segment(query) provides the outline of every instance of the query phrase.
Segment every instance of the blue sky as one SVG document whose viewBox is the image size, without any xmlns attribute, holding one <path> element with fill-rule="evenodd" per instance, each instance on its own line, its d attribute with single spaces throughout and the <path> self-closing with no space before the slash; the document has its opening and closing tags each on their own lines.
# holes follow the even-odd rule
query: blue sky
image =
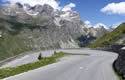
<svg viewBox="0 0 125 80">
<path fill-rule="evenodd" d="M 87 20 L 91 22 L 93 24 L 100 23 L 100 22 L 105 24 L 109 26 L 113 24 L 117 24 L 117 23 L 125 21 L 125 15 L 114 14 L 108 15 L 100 11 L 100 10 L 108 4 L 111 3 L 115 2 L 116 3 L 122 2 L 125 0 L 61 0 L 61 5 L 62 5 L 72 2 L 76 4 L 76 6 L 75 10 L 76 10 L 80 13 L 82 20 L 85 20 L 83 21 Z"/>
<path fill-rule="evenodd" d="M 125 0 L 58 0 L 60 1 L 60 5 L 63 6 L 64 6 L 70 3 L 73 3 L 77 6 L 74 8 L 78 13 L 79 11 L 82 20 L 85 21 L 87 20 L 91 22 L 92 24 L 93 25 L 98 23 L 102 23 L 108 26 L 110 26 L 114 24 L 118 24 L 117 23 L 125 21 L 125 4 Z M 111 9 L 107 9 L 106 7 L 105 13 L 100 11 L 102 10 L 101 9 L 105 7 L 109 4 L 114 3 L 121 3 L 119 2 L 124 2 L 124 3 L 116 6 L 115 4 Z M 112 11 L 113 14 L 110 15 L 106 14 L 106 11 Z M 117 9 L 115 10 L 114 8 L 119 8 Z M 1 2 L 2 0 L 0 0 L 0 4 Z M 123 10 L 121 9 L 120 8 L 123 8 Z M 4 1 L 6 0 L 3 0 Z M 119 12 L 120 11 L 122 12 Z"/>
</svg>

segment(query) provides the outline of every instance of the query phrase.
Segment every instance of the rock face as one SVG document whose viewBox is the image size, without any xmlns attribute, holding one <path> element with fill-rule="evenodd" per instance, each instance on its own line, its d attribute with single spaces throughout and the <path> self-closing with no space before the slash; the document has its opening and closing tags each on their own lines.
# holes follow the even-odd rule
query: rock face
<svg viewBox="0 0 125 80">
<path fill-rule="evenodd" d="M 124 80 L 125 78 L 125 61 L 124 63 L 125 57 L 125 50 L 119 50 L 119 56 L 115 62 L 114 62 L 113 66 L 115 70 L 118 74 L 120 77 L 121 75 Z"/>
<path fill-rule="evenodd" d="M 88 32 L 91 36 L 96 37 L 98 37 L 96 38 L 100 37 L 109 32 L 110 31 L 106 30 L 102 25 L 102 27 L 96 28 L 89 28 L 89 31 Z"/>
<path fill-rule="evenodd" d="M 125 79 L 125 45 L 113 45 L 104 50 L 115 52 L 118 53 L 119 56 L 118 57 L 114 62 L 113 65 L 114 70 L 116 71 L 118 75 L 122 77 L 123 80 Z"/>
<path fill-rule="evenodd" d="M 31 6 L 27 4 L 22 5 L 21 3 L 15 3 L 17 4 L 9 5 L 5 6 L 0 9 L 0 17 L 2 28 L 6 28 L 5 31 L 6 32 L 10 32 L 15 34 L 23 39 L 26 44 L 34 49 L 38 49 L 59 48 L 79 48 L 78 43 L 76 43 L 77 38 L 81 36 L 82 35 L 86 35 L 86 34 L 82 28 L 81 26 L 82 26 L 80 18 L 78 13 L 74 11 L 65 11 L 54 10 L 51 6 L 46 4 L 44 5 L 39 5 Z"/>
<path fill-rule="evenodd" d="M 116 45 L 111 45 L 107 47 L 103 48 L 99 48 L 102 50 L 114 52 L 118 54 L 118 58 L 114 61 L 113 66 L 114 69 L 117 74 L 122 77 L 123 80 L 125 79 L 125 45 L 121 45 L 115 44 Z"/>
</svg>

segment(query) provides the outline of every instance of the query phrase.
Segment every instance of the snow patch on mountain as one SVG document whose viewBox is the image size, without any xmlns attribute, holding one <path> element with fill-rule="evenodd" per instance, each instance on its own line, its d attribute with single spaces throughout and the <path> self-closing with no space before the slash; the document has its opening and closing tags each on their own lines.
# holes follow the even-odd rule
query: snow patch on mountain
<svg viewBox="0 0 125 80">
<path fill-rule="evenodd" d="M 80 18 L 79 14 L 75 11 L 67 11 L 63 12 L 60 16 L 61 19 L 62 17 L 62 19 L 70 21 L 75 20 L 80 20 Z"/>
</svg>

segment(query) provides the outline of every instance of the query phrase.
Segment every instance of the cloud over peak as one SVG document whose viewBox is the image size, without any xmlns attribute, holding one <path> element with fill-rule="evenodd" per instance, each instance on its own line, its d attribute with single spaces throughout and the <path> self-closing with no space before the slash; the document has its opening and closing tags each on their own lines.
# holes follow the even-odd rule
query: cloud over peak
<svg viewBox="0 0 125 80">
<path fill-rule="evenodd" d="M 102 23 L 98 23 L 94 25 L 89 21 L 88 20 L 84 22 L 86 27 L 89 28 L 102 28 L 102 27 L 108 30 L 110 28 L 108 26 Z"/>
<path fill-rule="evenodd" d="M 84 22 L 86 27 L 91 28 L 92 26 L 91 22 L 87 20 L 87 21 Z"/>
<path fill-rule="evenodd" d="M 77 6 L 73 3 L 70 3 L 64 6 L 60 6 L 60 2 L 57 0 L 3 0 L 3 2 L 9 2 L 10 4 L 14 4 L 18 2 L 22 4 L 29 4 L 30 6 L 34 6 L 39 4 L 40 5 L 48 4 L 49 5 L 55 9 L 61 10 L 64 11 L 71 11 L 72 9 L 73 8 Z"/>
<path fill-rule="evenodd" d="M 23 4 L 29 4 L 30 6 L 34 6 L 38 4 L 41 5 L 47 4 L 51 6 L 55 9 L 60 9 L 62 7 L 59 6 L 59 2 L 58 2 L 55 0 L 6 0 L 3 2 L 7 1 L 5 2 L 10 2 L 11 4 L 19 2 Z"/>
<path fill-rule="evenodd" d="M 98 23 L 92 27 L 97 28 L 105 27 L 103 28 L 108 29 L 110 28 L 108 27 L 106 27 L 108 26 L 102 23 Z"/>
<path fill-rule="evenodd" d="M 71 11 L 72 9 L 73 8 L 77 6 L 73 3 L 69 3 L 68 5 L 64 6 L 65 7 L 61 10 L 64 11 Z"/>
<path fill-rule="evenodd" d="M 117 3 L 111 3 L 107 5 L 103 8 L 102 7 L 101 12 L 109 14 L 114 14 L 125 15 L 125 2 L 121 2 Z"/>
</svg>

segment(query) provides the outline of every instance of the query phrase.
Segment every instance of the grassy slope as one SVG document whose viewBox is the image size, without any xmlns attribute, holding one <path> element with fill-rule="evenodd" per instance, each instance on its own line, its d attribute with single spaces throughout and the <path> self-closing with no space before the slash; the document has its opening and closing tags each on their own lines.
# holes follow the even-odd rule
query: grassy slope
<svg viewBox="0 0 125 80">
<path fill-rule="evenodd" d="M 30 50 L 32 49 L 28 47 L 27 46 L 25 43 L 26 42 L 23 38 L 18 36 L 18 34 L 19 34 L 22 29 L 23 31 L 23 28 L 27 28 L 32 29 L 34 28 L 34 26 L 29 24 L 24 24 L 11 20 L 7 20 L 0 18 L 0 31 L 4 32 L 4 36 L 3 34 L 2 38 L 0 38 L 0 61 L 6 59 L 10 57 L 13 57 L 14 56 Z M 7 24 L 9 24 L 8 26 L 4 26 Z M 8 27 L 10 28 L 7 28 Z"/>
<path fill-rule="evenodd" d="M 35 69 L 40 67 L 43 66 L 56 62 L 58 58 L 65 56 L 64 55 L 64 53 L 62 52 L 58 52 L 60 53 L 55 53 L 52 57 L 44 58 L 43 58 L 39 61 L 32 63 L 27 64 L 13 68 L 8 68 L 0 69 L 0 79 L 15 75 L 20 73 L 27 72 L 27 71 Z"/>
<path fill-rule="evenodd" d="M 1 60 L 14 56 L 26 51 L 30 50 L 30 48 L 29 48 L 25 45 L 24 40 L 19 37 L 15 35 L 11 35 L 7 34 L 5 35 L 1 38 L 0 39 L 0 60 Z"/>
<path fill-rule="evenodd" d="M 113 44 L 115 42 L 124 34 L 125 34 L 125 23 L 124 23 L 120 25 L 115 29 L 115 30 L 111 32 L 106 34 L 100 38 L 96 40 L 93 44 L 89 45 L 89 47 L 94 48 L 99 47 L 103 47 L 107 45 Z"/>
</svg>

